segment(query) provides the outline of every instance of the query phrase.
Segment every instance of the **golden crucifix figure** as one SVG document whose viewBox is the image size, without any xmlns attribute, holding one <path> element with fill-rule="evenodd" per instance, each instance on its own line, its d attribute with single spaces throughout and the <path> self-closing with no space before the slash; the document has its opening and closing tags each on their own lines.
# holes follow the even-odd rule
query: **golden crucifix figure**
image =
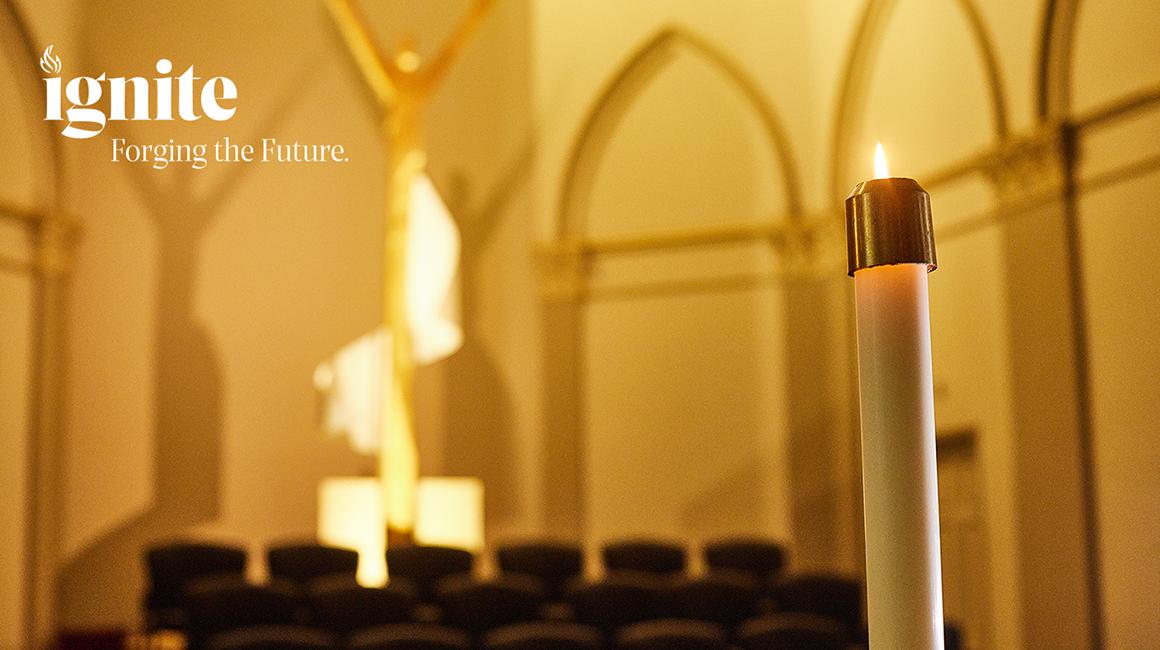
<svg viewBox="0 0 1160 650">
<path fill-rule="evenodd" d="M 388 154 L 388 192 L 384 252 L 383 319 L 391 337 L 382 345 L 382 368 L 379 443 L 379 469 L 387 527 L 388 543 L 411 542 L 415 520 L 415 495 L 419 469 L 414 423 L 413 389 L 415 353 L 408 310 L 408 249 L 412 187 L 425 166 L 421 124 L 422 112 L 427 98 L 434 92 L 493 0 L 477 0 L 429 63 L 424 63 L 411 45 L 405 41 L 392 58 L 384 54 L 355 0 L 326 0 L 345 41 L 385 115 L 382 134 Z"/>
</svg>

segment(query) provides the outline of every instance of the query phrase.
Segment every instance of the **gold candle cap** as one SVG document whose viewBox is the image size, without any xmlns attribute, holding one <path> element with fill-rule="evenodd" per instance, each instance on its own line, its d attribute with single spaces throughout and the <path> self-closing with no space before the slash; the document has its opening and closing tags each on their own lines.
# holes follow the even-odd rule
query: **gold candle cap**
<svg viewBox="0 0 1160 650">
<path fill-rule="evenodd" d="M 858 270 L 875 266 L 906 263 L 925 263 L 931 272 L 937 267 L 929 195 L 915 180 L 907 178 L 882 178 L 864 181 L 855 186 L 845 203 L 848 262 L 848 272 L 851 277 Z"/>
</svg>

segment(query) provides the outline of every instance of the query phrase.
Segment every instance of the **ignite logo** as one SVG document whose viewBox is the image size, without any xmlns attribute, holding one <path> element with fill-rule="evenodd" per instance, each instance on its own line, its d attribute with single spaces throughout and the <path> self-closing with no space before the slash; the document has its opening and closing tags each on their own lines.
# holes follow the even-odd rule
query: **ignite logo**
<svg viewBox="0 0 1160 650">
<path fill-rule="evenodd" d="M 198 92 L 194 89 L 202 78 L 195 75 L 193 65 L 177 76 L 175 89 L 172 61 L 164 58 L 158 60 L 154 67 L 159 76 L 150 80 L 143 77 L 109 77 L 103 72 L 98 77 L 80 76 L 63 83 L 60 74 L 63 67 L 60 57 L 53 54 L 54 45 L 46 48 L 39 61 L 40 68 L 47 75 L 44 79 L 46 90 L 45 121 L 67 121 L 60 134 L 77 140 L 90 138 L 102 133 L 108 121 L 125 120 L 151 121 L 173 121 L 175 101 L 177 118 L 186 121 L 195 121 L 204 116 L 216 121 L 226 121 L 236 113 L 236 106 L 232 105 L 238 97 L 236 84 L 228 77 L 216 76 L 205 81 Z M 128 97 L 132 97 L 132 111 L 127 111 Z M 200 115 L 195 104 L 195 97 L 200 107 Z M 65 99 L 70 106 L 64 108 Z"/>
<path fill-rule="evenodd" d="M 52 55 L 53 45 L 49 45 L 45 50 L 39 62 L 40 67 L 45 74 L 50 75 L 57 75 L 61 72 L 62 66 L 61 60 L 58 56 Z"/>
</svg>

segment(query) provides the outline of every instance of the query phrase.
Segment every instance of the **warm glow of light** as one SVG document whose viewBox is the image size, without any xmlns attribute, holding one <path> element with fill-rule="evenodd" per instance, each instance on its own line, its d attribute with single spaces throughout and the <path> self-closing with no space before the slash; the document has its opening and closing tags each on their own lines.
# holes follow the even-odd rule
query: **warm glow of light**
<svg viewBox="0 0 1160 650">
<path fill-rule="evenodd" d="M 406 287 L 407 316 L 410 322 L 414 361 L 420 365 L 433 363 L 455 352 L 462 345 L 463 335 L 459 311 L 459 257 L 461 242 L 456 223 L 429 177 L 420 172 L 414 179 L 410 193 Z M 382 373 L 385 357 L 391 353 L 391 334 L 384 326 L 344 346 L 314 370 L 314 386 L 324 399 L 322 425 L 327 434 L 347 436 L 353 449 L 359 453 L 373 455 L 379 452 L 381 432 Z M 401 476 L 404 490 L 392 492 L 404 498 L 403 504 L 395 504 L 392 525 L 410 528 L 412 503 L 408 474 Z M 410 455 L 405 437 L 394 442 L 403 444 L 402 454 Z"/>
<path fill-rule="evenodd" d="M 397 54 L 396 59 L 396 64 L 398 68 L 404 72 L 410 73 L 414 72 L 419 68 L 421 61 L 418 53 L 410 49 L 405 49 Z"/>
<path fill-rule="evenodd" d="M 890 173 L 888 167 L 886 158 L 882 144 L 879 141 L 876 145 L 874 157 L 874 178 L 886 178 L 890 177 Z"/>
<path fill-rule="evenodd" d="M 424 477 L 419 479 L 416 495 L 416 516 L 414 532 L 415 541 L 420 544 L 456 547 L 478 552 L 484 547 L 483 505 L 483 485 L 479 479 L 470 477 Z"/>
<path fill-rule="evenodd" d="M 386 541 L 385 534 L 386 525 L 381 504 L 381 491 L 379 481 L 373 477 L 330 477 L 322 480 L 319 486 L 319 505 L 318 538 L 322 543 L 356 549 L 360 556 L 357 574 L 357 580 L 360 585 L 370 587 L 385 585 L 387 577 L 385 554 Z"/>
<path fill-rule="evenodd" d="M 411 324 L 415 363 L 423 365 L 442 359 L 458 349 L 463 340 L 459 309 L 459 262 L 461 241 L 456 222 L 427 174 L 419 173 L 413 180 L 410 193 L 406 279 L 407 314 Z"/>
</svg>

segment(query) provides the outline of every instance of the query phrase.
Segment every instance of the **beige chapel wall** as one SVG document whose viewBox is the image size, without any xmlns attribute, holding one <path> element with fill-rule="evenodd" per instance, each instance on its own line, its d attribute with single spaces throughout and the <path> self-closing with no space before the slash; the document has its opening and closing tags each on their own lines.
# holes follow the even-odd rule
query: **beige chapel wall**
<svg viewBox="0 0 1160 650">
<path fill-rule="evenodd" d="M 0 647 L 18 647 L 24 637 L 27 615 L 26 600 L 30 576 L 27 559 L 30 518 L 29 508 L 31 488 L 28 464 L 30 458 L 29 431 L 34 400 L 29 388 L 34 364 L 33 329 L 34 321 L 34 283 L 29 275 L 6 268 L 0 272 L 0 401 L 0 441 L 5 451 L 0 461 L 0 473 L 4 478 L 5 489 L 0 505 L 0 621 Z M 20 228 L 14 229 L 0 216 L 0 259 L 6 261 L 27 259 L 26 233 Z"/>
<path fill-rule="evenodd" d="M 37 319 L 35 259 L 29 225 L 3 209 L 12 204 L 14 196 L 0 196 L 0 210 L 0 447 L 5 451 L 0 456 L 0 472 L 4 488 L 0 497 L 0 647 L 19 647 L 25 638 L 28 596 L 31 574 L 28 561 L 30 528 L 33 522 L 31 510 L 33 487 L 29 462 L 34 457 L 32 428 L 37 396 L 33 389 L 36 366 L 35 330 Z M 7 173 L 1 173 L 0 184 L 17 194 L 28 188 Z M 31 149 L 13 147 L 5 151 L 20 151 L 22 156 L 31 156 Z M 0 87 L 12 91 L 17 90 L 6 78 Z M 10 144 L 14 139 L 6 131 L 1 137 Z"/>
<path fill-rule="evenodd" d="M 268 540 L 314 534 L 317 483 L 322 477 L 372 472 L 374 461 L 354 455 L 342 439 L 326 439 L 317 427 L 318 403 L 310 380 L 315 365 L 380 320 L 384 160 L 377 127 L 379 115 L 321 3 L 218 3 L 164 7 L 145 1 L 78 6 L 76 48 L 64 57 L 66 73 L 150 74 L 153 61 L 168 56 L 178 72 L 193 64 L 199 75 L 226 74 L 239 86 L 238 113 L 229 122 L 120 123 L 92 140 L 64 143 L 72 179 L 66 198 L 85 230 L 75 254 L 68 326 L 70 351 L 64 448 L 60 612 L 65 627 L 135 623 L 143 584 L 141 548 L 152 540 L 188 535 L 240 543 L 250 549 L 257 576 L 262 572 L 260 552 Z M 512 314 L 487 307 L 511 302 L 502 296 L 530 293 L 530 253 L 512 265 L 485 242 L 498 230 L 505 249 L 531 251 L 509 178 L 518 181 L 521 137 L 520 70 L 524 69 L 519 3 L 506 3 L 499 21 L 478 31 L 483 43 L 465 49 L 466 69 L 453 71 L 429 111 L 430 174 L 457 216 L 472 216 L 474 230 L 464 229 L 471 305 L 484 312 L 469 326 L 512 341 L 527 335 L 503 325 Z M 507 452 L 525 453 L 534 412 L 523 406 L 504 423 L 510 439 L 498 440 L 473 425 L 476 404 L 511 398 L 486 388 L 454 400 L 431 393 L 477 383 L 480 371 L 453 366 L 421 375 L 421 447 L 443 452 L 424 461 L 425 472 L 508 477 L 490 482 L 489 504 L 507 505 L 509 519 L 526 516 L 528 489 L 508 459 Z M 200 172 L 110 163 L 110 138 L 123 136 L 132 142 L 211 142 L 225 135 L 240 143 L 274 136 L 278 141 L 344 144 L 351 160 L 344 165 L 212 164 Z M 397 4 L 372 17 L 388 43 L 397 43 L 400 25 L 419 25 L 418 44 L 433 48 L 457 20 L 458 11 L 422 15 L 421 8 Z M 447 115 L 475 105 L 470 118 L 446 129 Z M 486 448 L 494 442 L 496 453 L 482 460 L 462 448 Z M 452 416 L 430 407 L 441 398 L 458 407 Z M 526 390 L 534 373 L 506 371 Z M 495 269 L 507 268 L 512 281 L 495 282 Z M 438 427 L 454 425 L 463 431 L 453 438 Z M 527 363 L 530 353 L 509 363 Z"/>
<path fill-rule="evenodd" d="M 722 278 L 774 274 L 783 264 L 767 243 L 755 242 L 598 255 L 588 260 L 585 273 L 592 292 L 578 302 L 580 364 L 573 370 L 579 410 L 580 529 L 591 544 L 632 535 L 651 535 L 695 542 L 726 534 L 766 534 L 792 543 L 787 427 L 786 301 L 775 281 L 729 287 Z M 802 68 L 809 65 L 804 8 L 766 3 L 738 3 L 724 9 L 699 3 L 589 3 L 582 5 L 546 2 L 534 4 L 536 112 L 540 124 L 535 197 L 541 238 L 642 236 L 644 240 L 682 229 L 724 227 L 738 223 L 785 222 L 789 211 L 782 159 L 735 82 L 683 34 L 726 57 L 753 79 L 762 102 L 772 108 L 789 139 L 791 173 L 820 168 L 810 96 L 815 81 Z M 651 46 L 625 83 L 599 98 L 634 55 Z M 545 332 L 545 345 L 569 346 L 568 332 Z M 578 139 L 592 110 L 597 124 L 585 141 Z M 804 187 L 817 187 L 818 173 L 805 173 Z M 678 36 L 656 41 L 668 28 Z M 829 566 L 842 565 L 844 558 L 831 557 Z"/>
<path fill-rule="evenodd" d="M 780 295 L 773 287 L 717 291 L 678 289 L 636 296 L 592 295 L 582 320 L 584 421 L 585 535 L 593 542 L 633 535 L 649 535 L 697 541 L 726 534 L 763 534 L 789 538 L 784 480 L 784 363 L 781 352 L 766 345 L 780 330 Z M 776 161 L 753 110 L 725 78 L 689 46 L 676 45 L 669 63 L 645 84 L 613 129 L 599 156 L 584 159 L 596 168 L 587 196 L 576 196 L 574 208 L 588 237 L 656 231 L 699 225 L 768 219 L 784 207 Z M 756 271 L 771 266 L 765 245 L 715 250 L 666 251 L 599 258 L 590 270 L 598 292 L 602 286 L 638 286 Z"/>
<path fill-rule="evenodd" d="M 35 584 L 40 571 L 34 560 L 44 557 L 34 542 L 44 500 L 38 495 L 39 476 L 35 468 L 44 456 L 43 433 L 52 429 L 40 411 L 49 382 L 43 350 L 46 326 L 53 322 L 47 314 L 45 287 L 50 284 L 52 275 L 42 234 L 53 221 L 55 160 L 47 143 L 48 131 L 43 128 L 38 65 L 23 30 L 36 28 L 21 6 L 11 5 L 0 8 L 0 113 L 6 117 L 0 129 L 0 451 L 0 624 L 0 648 L 27 648 L 40 631 L 31 609 L 39 594 Z"/>
<path fill-rule="evenodd" d="M 531 115 L 530 3 L 520 1 L 496 2 L 460 55 L 426 112 L 426 137 L 430 171 L 459 225 L 463 244 L 460 286 L 465 345 L 449 358 L 420 371 L 420 388 L 428 405 L 421 414 L 419 438 L 424 474 L 474 476 L 484 481 L 486 536 L 491 543 L 542 533 L 543 447 L 541 408 L 541 340 L 536 303 L 534 213 L 528 201 L 540 132 Z M 421 9 L 439 16 L 439 24 L 423 34 L 419 45 L 433 51 L 467 9 L 469 2 L 430 3 L 392 3 L 396 17 L 384 20 L 382 33 L 405 31 L 406 18 Z"/>
<path fill-rule="evenodd" d="M 1151 262 L 1160 251 L 1160 240 L 1155 231 L 1156 212 L 1139 209 L 1160 186 L 1160 175 L 1153 172 L 1115 188 L 1086 194 L 1081 203 L 1085 260 L 1085 287 L 1088 293 L 1093 410 L 1103 601 L 1109 648 L 1152 647 L 1160 637 L 1160 627 L 1152 614 L 1160 600 L 1157 595 L 1159 567 L 1156 557 L 1160 542 L 1155 527 L 1143 523 L 1160 518 L 1157 508 L 1160 434 L 1156 430 L 1154 383 L 1160 374 L 1160 355 L 1156 354 L 1158 328 L 1153 325 L 1160 316 L 1160 279 Z"/>
<path fill-rule="evenodd" d="M 239 88 L 238 113 L 226 123 L 120 123 L 92 140 L 63 143 L 76 180 L 68 187 L 69 208 L 82 220 L 84 235 L 76 250 L 69 314 L 69 359 L 63 479 L 64 496 L 60 609 L 63 626 L 123 624 L 137 621 L 139 601 L 116 594 L 142 594 L 142 546 L 154 540 L 190 535 L 207 536 L 258 549 L 267 539 L 313 532 L 316 482 L 325 475 L 357 473 L 364 466 L 337 440 L 325 440 L 317 429 L 311 370 L 323 357 L 374 325 L 378 302 L 377 250 L 380 158 L 368 109 L 341 49 L 327 31 L 322 7 L 309 5 L 296 12 L 256 3 L 168 7 L 130 2 L 80 8 L 78 52 L 64 62 L 70 72 L 145 74 L 159 57 L 171 58 L 177 72 L 192 64 L 200 75 L 228 75 Z M 132 142 L 211 142 L 224 136 L 247 143 L 262 137 L 345 144 L 353 161 L 343 166 L 211 165 L 197 172 L 181 166 L 160 170 L 110 161 L 110 138 L 123 137 Z"/>
<path fill-rule="evenodd" d="M 780 332 L 780 293 L 773 287 L 719 291 L 683 290 L 633 297 L 591 297 L 582 321 L 584 357 L 585 535 L 594 542 L 633 535 L 649 535 L 697 541 L 729 534 L 770 535 L 789 540 L 788 509 L 785 492 L 784 360 L 781 352 L 767 345 Z M 576 213 L 589 237 L 665 230 L 698 225 L 767 219 L 784 209 L 784 195 L 774 154 L 753 109 L 721 73 L 689 47 L 677 45 L 668 64 L 645 84 L 617 123 L 599 156 L 584 160 L 596 168 L 588 196 L 576 196 Z M 693 250 L 610 256 L 594 262 L 591 272 L 597 286 L 643 284 L 757 271 L 770 266 L 765 244 L 724 250 Z"/>
<path fill-rule="evenodd" d="M 827 0 L 800 5 L 749 0 L 713 6 L 693 0 L 650 0 L 629 3 L 602 1 L 581 3 L 534 2 L 532 14 L 535 54 L 532 62 L 538 132 L 535 197 L 538 208 L 538 233 L 542 239 L 551 239 L 557 219 L 563 173 L 577 133 L 602 88 L 632 53 L 663 29 L 671 26 L 686 29 L 722 50 L 751 76 L 768 103 L 777 111 L 790 137 L 807 207 L 814 210 L 830 206 L 826 148 L 836 107 L 837 79 L 845 62 L 845 47 L 857 25 L 861 6 L 844 0 Z M 593 38 L 599 38 L 600 47 L 592 47 Z"/>
<path fill-rule="evenodd" d="M 1136 648 L 1160 645 L 1160 626 L 1154 614 L 1160 602 L 1160 536 L 1152 522 L 1160 520 L 1160 430 L 1157 426 L 1155 394 L 1160 371 L 1156 321 L 1160 318 L 1160 270 L 1154 262 L 1160 252 L 1160 215 L 1151 198 L 1160 188 L 1157 166 L 1160 107 L 1154 101 L 1148 109 L 1081 132 L 1079 176 L 1085 184 L 1077 206 L 1086 313 L 1087 359 L 1091 380 L 1091 409 L 1103 618 L 1108 648 Z M 1112 100 L 1142 92 L 1160 93 L 1160 56 L 1152 36 L 1160 25 L 1160 6 L 1144 1 L 1108 3 L 1096 1 L 1081 3 L 1074 43 L 1072 105 L 1079 116 Z"/>
</svg>

